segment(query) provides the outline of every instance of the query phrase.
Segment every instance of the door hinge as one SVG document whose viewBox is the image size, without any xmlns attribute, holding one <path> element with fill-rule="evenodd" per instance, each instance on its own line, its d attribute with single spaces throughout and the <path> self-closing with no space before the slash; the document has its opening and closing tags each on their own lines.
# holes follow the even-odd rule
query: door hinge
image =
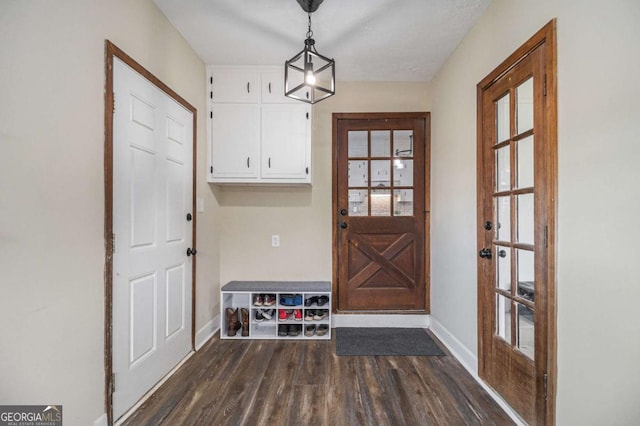
<svg viewBox="0 0 640 426">
<path fill-rule="evenodd" d="M 115 114 L 116 106 L 115 97 L 115 93 L 112 93 L 112 114 Z"/>
<path fill-rule="evenodd" d="M 210 80 L 210 84 L 213 84 L 213 78 L 211 75 Z"/>
<path fill-rule="evenodd" d="M 211 165 L 210 169 L 210 173 L 213 173 L 213 168 Z"/>
<path fill-rule="evenodd" d="M 210 99 L 213 99 L 213 93 L 214 92 L 210 91 Z"/>
<path fill-rule="evenodd" d="M 546 372 L 543 376 L 544 388 L 544 395 L 545 401 L 547 400 L 548 396 L 548 375 Z"/>
<path fill-rule="evenodd" d="M 111 393 L 115 393 L 116 385 L 116 373 L 114 372 L 112 373 L 111 382 Z"/>
<path fill-rule="evenodd" d="M 548 248 L 548 226 L 545 225 L 544 230 L 544 247 L 547 248 Z"/>
<path fill-rule="evenodd" d="M 115 243 L 116 239 L 115 233 L 112 233 L 111 244 L 111 254 L 113 255 L 115 253 L 116 249 Z"/>
<path fill-rule="evenodd" d="M 210 115 L 211 120 L 213 117 L 213 113 L 211 110 Z"/>
<path fill-rule="evenodd" d="M 543 83 L 543 96 L 547 96 L 547 76 L 545 73 Z"/>
</svg>

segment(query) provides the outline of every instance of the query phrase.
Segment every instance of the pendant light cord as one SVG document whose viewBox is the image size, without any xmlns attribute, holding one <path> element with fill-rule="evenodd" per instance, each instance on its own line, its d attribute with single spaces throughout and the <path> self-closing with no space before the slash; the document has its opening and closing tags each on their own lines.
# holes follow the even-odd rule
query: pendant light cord
<svg viewBox="0 0 640 426">
<path fill-rule="evenodd" d="M 308 16 L 308 31 L 306 35 L 307 38 L 312 38 L 313 34 L 313 32 L 311 28 L 311 14 L 309 11 Z"/>
</svg>

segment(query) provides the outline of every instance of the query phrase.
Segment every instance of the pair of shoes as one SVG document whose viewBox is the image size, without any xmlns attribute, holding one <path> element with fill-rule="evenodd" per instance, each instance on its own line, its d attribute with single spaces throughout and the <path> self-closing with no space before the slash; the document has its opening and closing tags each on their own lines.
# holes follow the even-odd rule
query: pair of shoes
<svg viewBox="0 0 640 426">
<path fill-rule="evenodd" d="M 312 296 L 308 298 L 305 299 L 305 307 L 309 307 L 313 305 L 315 303 L 318 307 L 326 305 L 329 301 L 329 297 L 325 295 L 321 295 L 319 296 Z"/>
<path fill-rule="evenodd" d="M 322 320 L 328 317 L 330 315 L 329 314 L 328 310 L 324 309 L 318 310 L 311 309 L 307 309 L 306 311 L 305 309 L 305 320 L 307 321 L 311 321 L 315 320 L 317 321 Z"/>
<path fill-rule="evenodd" d="M 302 304 L 302 295 L 298 294 L 281 294 L 280 297 L 280 305 L 287 306 L 298 306 Z"/>
<path fill-rule="evenodd" d="M 329 330 L 329 325 L 327 324 L 321 324 L 317 326 L 316 333 L 317 336 L 322 336 L 326 335 Z"/>
<path fill-rule="evenodd" d="M 274 294 L 254 294 L 253 297 L 253 305 L 256 306 L 273 306 L 276 302 L 276 298 Z"/>
<path fill-rule="evenodd" d="M 231 337 L 236 336 L 238 330 L 242 328 L 241 336 L 249 336 L 249 311 L 244 308 L 240 308 L 241 320 L 239 322 L 238 315 L 238 309 L 226 308 L 227 332 L 227 336 Z"/>
<path fill-rule="evenodd" d="M 286 321 L 292 319 L 296 321 L 301 321 L 302 319 L 302 310 L 300 309 L 280 309 L 279 312 L 279 320 L 282 321 Z"/>
<path fill-rule="evenodd" d="M 301 325 L 293 324 L 282 324 L 278 326 L 278 336 L 290 336 L 294 337 L 299 335 L 302 331 L 302 327 Z"/>
<path fill-rule="evenodd" d="M 272 319 L 273 316 L 275 312 L 275 309 L 257 309 L 255 312 L 255 319 L 258 323 L 259 322 Z"/>
<path fill-rule="evenodd" d="M 316 331 L 316 325 L 307 325 L 305 329 L 305 336 L 310 337 L 314 335 Z"/>
</svg>

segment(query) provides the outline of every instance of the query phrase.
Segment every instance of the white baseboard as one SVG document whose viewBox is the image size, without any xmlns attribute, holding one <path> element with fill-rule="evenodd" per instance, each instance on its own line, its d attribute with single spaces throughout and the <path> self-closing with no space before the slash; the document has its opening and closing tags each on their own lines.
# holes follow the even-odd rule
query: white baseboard
<svg viewBox="0 0 640 426">
<path fill-rule="evenodd" d="M 406 315 L 402 314 L 336 314 L 332 316 L 332 327 L 336 328 L 343 327 L 383 327 L 406 328 L 429 328 L 430 320 L 428 314 L 410 314 Z"/>
<path fill-rule="evenodd" d="M 195 341 L 195 349 L 198 350 L 211 339 L 220 326 L 220 316 L 219 314 L 215 316 L 208 322 L 196 332 Z"/>
<path fill-rule="evenodd" d="M 464 367 L 468 371 L 476 378 L 478 374 L 477 365 L 477 356 L 444 327 L 436 318 L 431 317 L 430 329 L 437 338 L 442 342 Z"/>
<path fill-rule="evenodd" d="M 527 424 L 504 399 L 491 388 L 478 376 L 477 362 L 477 356 L 472 352 L 452 334 L 435 318 L 431 316 L 430 321 L 430 329 L 433 333 L 447 348 L 451 353 L 472 376 L 506 413 L 518 426 L 526 426 Z"/>
<path fill-rule="evenodd" d="M 93 426 L 108 426 L 108 421 L 107 414 L 105 413 L 103 413 L 100 417 L 93 422 Z"/>
</svg>

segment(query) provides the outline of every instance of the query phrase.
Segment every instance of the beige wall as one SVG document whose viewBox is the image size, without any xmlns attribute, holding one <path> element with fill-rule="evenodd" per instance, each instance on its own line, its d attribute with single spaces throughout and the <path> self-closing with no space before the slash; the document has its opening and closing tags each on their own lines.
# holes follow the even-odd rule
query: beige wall
<svg viewBox="0 0 640 426">
<path fill-rule="evenodd" d="M 104 298 L 104 247 L 103 132 L 104 40 L 109 39 L 161 79 L 200 111 L 197 133 L 199 162 L 198 196 L 205 199 L 206 213 L 198 215 L 198 328 L 212 318 L 217 301 L 218 261 L 215 216 L 217 202 L 210 188 L 204 183 L 205 157 L 205 66 L 150 0 L 138 1 L 118 0 L 106 1 L 66 0 L 62 2 L 26 0 L 3 0 L 0 7 L 0 183 L 0 404 L 63 404 L 65 425 L 89 425 L 104 412 L 103 314 Z"/>
<path fill-rule="evenodd" d="M 223 187 L 219 190 L 221 207 L 220 220 L 222 224 L 220 233 L 221 283 L 234 280 L 332 280 L 331 174 L 332 170 L 332 112 L 367 112 L 422 111 L 428 110 L 429 103 L 425 83 L 342 83 L 337 85 L 336 95 L 315 105 L 313 109 L 312 174 L 313 184 L 311 188 L 275 188 Z M 271 248 L 271 237 L 274 233 L 281 236 L 281 247 Z"/>
<path fill-rule="evenodd" d="M 640 299 L 640 228 L 636 225 L 640 212 L 640 198 L 635 187 L 640 180 L 640 143 L 639 139 L 640 85 L 637 81 L 640 58 L 637 42 L 640 38 L 640 3 L 634 0 L 608 2 L 556 0 L 494 0 L 486 12 L 431 83 L 432 103 L 432 314 L 472 352 L 476 353 L 476 93 L 475 85 L 512 52 L 553 17 L 558 17 L 559 196 L 558 201 L 558 370 L 557 424 L 565 425 L 637 424 L 640 414 L 640 324 L 636 302 Z"/>
</svg>

